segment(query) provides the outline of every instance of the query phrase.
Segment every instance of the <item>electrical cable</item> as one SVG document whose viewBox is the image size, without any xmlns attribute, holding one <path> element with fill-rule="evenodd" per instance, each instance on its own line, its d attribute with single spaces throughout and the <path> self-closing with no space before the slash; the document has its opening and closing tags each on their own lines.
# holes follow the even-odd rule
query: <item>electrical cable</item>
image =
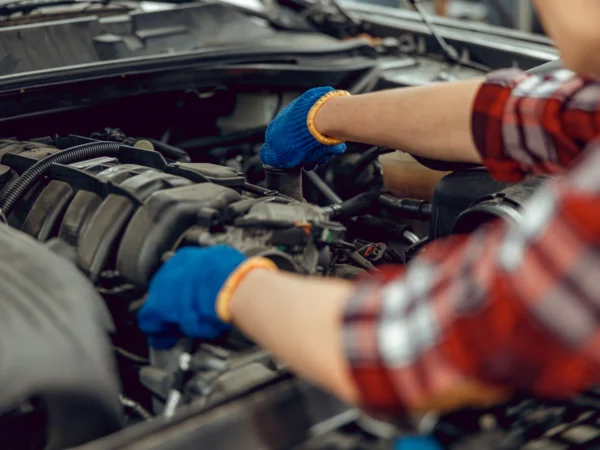
<svg viewBox="0 0 600 450">
<path fill-rule="evenodd" d="M 6 222 L 16 204 L 34 184 L 44 177 L 51 168 L 53 164 L 67 164 L 87 159 L 103 156 L 108 156 L 117 154 L 121 148 L 126 147 L 121 144 L 113 142 L 92 142 L 66 149 L 48 156 L 37 162 L 27 169 L 5 193 L 0 200 L 0 221 Z"/>
<path fill-rule="evenodd" d="M 148 359 L 128 351 L 120 347 L 114 346 L 113 348 L 116 353 L 129 360 L 134 363 L 144 365 L 150 364 Z"/>
<path fill-rule="evenodd" d="M 134 412 L 141 418 L 146 421 L 152 420 L 153 418 L 152 414 L 148 411 L 139 403 L 127 397 L 120 393 L 119 398 L 122 406 L 129 408 Z"/>
</svg>

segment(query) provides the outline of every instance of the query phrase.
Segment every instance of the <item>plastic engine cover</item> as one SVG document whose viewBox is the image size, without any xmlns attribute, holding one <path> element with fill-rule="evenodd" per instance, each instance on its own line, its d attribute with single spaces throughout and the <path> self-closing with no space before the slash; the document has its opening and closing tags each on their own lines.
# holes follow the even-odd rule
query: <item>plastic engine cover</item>
<svg viewBox="0 0 600 450">
<path fill-rule="evenodd" d="M 104 279 L 117 277 L 141 291 L 145 289 L 153 273 L 159 266 L 164 253 L 169 251 L 186 229 L 197 224 L 201 218 L 242 199 L 241 190 L 245 182 L 243 175 L 231 168 L 205 163 L 167 164 L 159 153 L 149 150 L 134 149 L 122 156 L 122 161 L 113 157 L 99 157 L 66 165 L 55 164 L 49 174 L 30 189 L 18 203 L 9 218 L 9 224 L 41 241 L 46 241 L 59 237 L 75 250 L 78 267 L 96 284 L 102 284 Z M 0 190 L 4 191 L 25 170 L 38 160 L 60 150 L 52 146 L 28 142 L 0 141 L 0 163 L 7 175 L 0 179 Z"/>
<path fill-rule="evenodd" d="M 208 183 L 203 183 L 159 191 L 150 196 L 143 206 L 136 211 L 126 228 L 117 258 L 117 267 L 121 275 L 138 287 L 145 287 L 151 276 L 160 264 L 162 254 L 171 249 L 180 235 L 186 230 L 197 223 L 198 214 L 202 213 L 210 215 L 212 211 L 223 208 L 233 202 L 241 200 L 241 194 L 229 188 Z"/>
</svg>

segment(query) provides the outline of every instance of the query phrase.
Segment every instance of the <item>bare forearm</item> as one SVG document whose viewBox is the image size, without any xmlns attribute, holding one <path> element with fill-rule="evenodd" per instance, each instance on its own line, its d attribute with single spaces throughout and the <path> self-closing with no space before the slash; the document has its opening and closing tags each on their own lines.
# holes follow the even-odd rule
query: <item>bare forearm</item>
<svg viewBox="0 0 600 450">
<path fill-rule="evenodd" d="M 481 162 L 473 141 L 471 131 L 472 103 L 483 80 L 474 80 L 465 82 L 443 83 L 420 87 L 397 89 L 347 97 L 336 97 L 325 103 L 315 117 L 315 127 L 325 135 L 347 141 L 357 142 L 394 148 L 419 156 L 439 160 L 459 162 Z"/>
<path fill-rule="evenodd" d="M 328 280 L 308 279 L 288 274 L 263 271 L 256 271 L 249 274 L 240 285 L 234 294 L 231 305 L 231 311 L 234 324 L 251 338 L 265 348 L 271 351 L 301 376 L 326 389 L 348 402 L 355 403 L 357 396 L 348 371 L 342 345 L 342 318 L 344 306 L 352 291 L 352 285 L 344 282 Z"/>
</svg>

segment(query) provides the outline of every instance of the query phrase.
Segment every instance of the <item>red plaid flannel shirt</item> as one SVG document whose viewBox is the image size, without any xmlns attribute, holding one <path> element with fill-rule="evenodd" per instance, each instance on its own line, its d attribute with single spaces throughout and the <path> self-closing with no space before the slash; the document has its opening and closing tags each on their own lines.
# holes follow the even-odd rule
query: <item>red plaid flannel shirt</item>
<svg viewBox="0 0 600 450">
<path fill-rule="evenodd" d="M 406 267 L 396 271 L 392 279 L 361 282 L 346 309 L 344 342 L 353 376 L 365 407 L 392 412 L 424 408 L 471 379 L 488 386 L 525 390 L 540 395 L 557 397 L 570 396 L 600 381 L 600 139 L 600 81 L 587 81 L 564 69 L 547 76 L 531 75 L 512 69 L 490 74 L 475 99 L 472 119 L 474 140 L 493 177 L 515 183 L 529 174 L 562 174 L 550 178 L 525 207 L 520 224 L 494 223 L 467 237 L 455 237 L 432 244 Z"/>
</svg>

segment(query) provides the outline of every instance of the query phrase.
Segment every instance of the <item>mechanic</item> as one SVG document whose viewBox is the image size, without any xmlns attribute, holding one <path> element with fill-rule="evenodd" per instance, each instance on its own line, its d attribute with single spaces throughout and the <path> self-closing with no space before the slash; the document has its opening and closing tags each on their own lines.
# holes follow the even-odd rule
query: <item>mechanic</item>
<svg viewBox="0 0 600 450">
<path fill-rule="evenodd" d="M 156 274 L 139 317 L 140 328 L 150 336 L 150 345 L 159 348 L 171 347 L 179 337 L 214 338 L 234 325 L 289 365 L 295 372 L 350 403 L 389 413 L 443 411 L 467 404 L 486 405 L 498 402 L 518 388 L 541 396 L 568 397 L 600 381 L 600 209 L 600 82 L 592 75 L 600 73 L 600 3 L 596 0 L 538 0 L 533 2 L 543 23 L 561 51 L 566 69 L 542 76 L 526 74 L 515 69 L 498 71 L 481 80 L 439 84 L 352 96 L 329 88 L 311 89 L 285 108 L 268 127 L 261 157 L 265 164 L 280 167 L 315 166 L 344 151 L 344 140 L 402 149 L 417 156 L 444 161 L 483 162 L 496 179 L 515 183 L 530 174 L 554 174 L 523 209 L 524 220 L 518 224 L 494 223 L 467 236 L 455 237 L 430 245 L 406 267 L 391 269 L 356 283 L 327 279 L 313 279 L 277 271 L 269 260 L 246 257 L 230 247 L 185 248 L 177 252 Z"/>
</svg>

